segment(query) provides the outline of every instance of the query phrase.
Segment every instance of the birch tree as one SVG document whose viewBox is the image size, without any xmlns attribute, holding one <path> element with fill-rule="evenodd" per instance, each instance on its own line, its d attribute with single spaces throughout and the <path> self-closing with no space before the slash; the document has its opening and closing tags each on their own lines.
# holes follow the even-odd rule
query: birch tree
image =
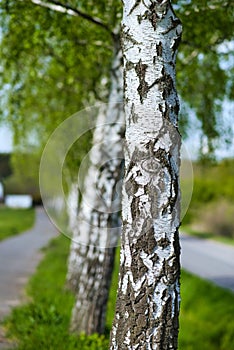
<svg viewBox="0 0 234 350">
<path fill-rule="evenodd" d="M 83 332 L 90 334 L 95 332 L 104 333 L 106 308 L 115 254 L 115 249 L 118 244 L 120 229 L 119 211 L 121 202 L 117 187 L 121 177 L 121 164 L 123 159 L 122 150 L 122 139 L 124 131 L 122 102 L 122 57 L 118 41 L 116 41 L 112 67 L 112 85 L 105 118 L 100 114 L 94 136 L 94 147 L 91 152 L 90 159 L 91 163 L 85 179 L 85 183 L 81 206 L 79 211 L 77 223 L 72 242 L 68 268 L 67 283 L 71 290 L 75 293 L 76 301 L 72 313 L 71 330 L 78 333 Z"/>
<path fill-rule="evenodd" d="M 163 350 L 177 348 L 179 301 L 179 277 L 180 273 L 179 258 L 180 250 L 178 232 L 180 222 L 179 161 L 180 139 L 177 131 L 179 104 L 175 86 L 175 65 L 177 49 L 181 38 L 182 24 L 173 11 L 170 1 L 143 1 L 123 0 L 124 9 L 122 25 L 124 68 L 124 82 L 126 127 L 125 172 L 122 209 L 123 226 L 119 283 L 115 318 L 111 334 L 110 349 L 152 349 Z"/>
</svg>

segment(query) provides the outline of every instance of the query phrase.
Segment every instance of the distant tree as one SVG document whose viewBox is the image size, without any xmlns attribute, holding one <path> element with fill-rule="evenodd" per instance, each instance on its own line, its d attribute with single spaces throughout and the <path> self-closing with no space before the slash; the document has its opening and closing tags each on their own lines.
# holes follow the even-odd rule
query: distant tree
<svg viewBox="0 0 234 350">
<path fill-rule="evenodd" d="M 37 170 L 39 166 L 40 158 L 40 153 L 34 152 L 29 153 L 25 150 L 23 151 L 15 151 L 11 156 L 11 162 L 12 174 L 4 181 L 5 185 L 5 192 L 8 194 L 31 194 L 35 203 L 40 203 L 40 196 L 39 185 L 38 181 L 39 175 Z"/>
<path fill-rule="evenodd" d="M 4 179 L 11 175 L 12 174 L 12 170 L 10 162 L 11 154 L 7 153 L 1 153 L 0 156 L 0 180 Z"/>
</svg>

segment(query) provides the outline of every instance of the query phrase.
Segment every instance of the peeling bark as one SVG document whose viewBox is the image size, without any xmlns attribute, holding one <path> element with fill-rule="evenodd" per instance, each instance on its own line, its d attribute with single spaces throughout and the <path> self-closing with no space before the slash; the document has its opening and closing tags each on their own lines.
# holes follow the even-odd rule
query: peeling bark
<svg viewBox="0 0 234 350">
<path fill-rule="evenodd" d="M 175 64 L 177 50 L 182 30 L 181 24 L 172 9 L 170 1 L 166 0 L 156 1 L 123 0 L 124 10 L 122 25 L 122 36 L 124 63 L 124 78 L 126 133 L 125 162 L 125 174 L 122 205 L 123 231 L 122 235 L 120 271 L 116 312 L 111 334 L 110 350 L 140 349 L 157 350 L 177 349 L 179 305 L 180 295 L 179 287 L 180 265 L 179 260 L 180 250 L 178 232 L 180 221 L 179 165 L 180 139 L 177 126 L 179 106 L 175 85 Z"/>
<path fill-rule="evenodd" d="M 104 333 L 105 318 L 107 301 L 114 261 L 115 248 L 118 244 L 120 229 L 119 214 L 121 199 L 117 188 L 121 175 L 121 167 L 123 156 L 122 151 L 123 123 L 124 122 L 122 100 L 122 57 L 118 41 L 116 42 L 115 53 L 113 61 L 111 78 L 112 84 L 107 110 L 98 116 L 97 124 L 103 126 L 95 128 L 93 146 L 90 156 L 90 166 L 85 181 L 84 190 L 78 216 L 77 225 L 72 241 L 68 266 L 67 285 L 75 294 L 76 302 L 72 312 L 71 331 L 78 333 L 83 332 L 87 334 Z"/>
</svg>

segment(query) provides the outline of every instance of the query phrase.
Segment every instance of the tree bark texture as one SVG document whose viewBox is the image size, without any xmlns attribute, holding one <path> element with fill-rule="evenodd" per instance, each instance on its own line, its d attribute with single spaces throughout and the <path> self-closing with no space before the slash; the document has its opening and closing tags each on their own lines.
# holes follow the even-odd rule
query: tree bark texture
<svg viewBox="0 0 234 350">
<path fill-rule="evenodd" d="M 75 293 L 76 301 L 72 314 L 71 330 L 77 333 L 84 332 L 88 334 L 104 332 L 106 308 L 114 260 L 115 248 L 118 244 L 120 233 L 120 223 L 119 214 L 121 202 L 121 190 L 117 193 L 119 183 L 121 179 L 121 166 L 123 158 L 122 148 L 122 141 L 124 130 L 124 117 L 122 99 L 123 92 L 122 57 L 119 42 L 116 42 L 115 53 L 113 61 L 111 77 L 112 84 L 106 113 L 99 115 L 97 124 L 103 124 L 94 131 L 93 147 L 90 154 L 90 166 L 85 181 L 84 191 L 82 195 L 82 200 L 78 215 L 77 228 L 74 232 L 74 236 L 72 241 L 68 266 L 67 283 L 68 287 Z"/>
<path fill-rule="evenodd" d="M 125 162 L 125 172 L 122 208 L 123 225 L 119 282 L 115 317 L 111 333 L 110 350 L 140 349 L 155 350 L 177 349 L 179 304 L 180 298 L 179 286 L 180 266 L 179 260 L 180 250 L 178 234 L 180 219 L 179 161 L 180 149 L 180 138 L 177 125 L 179 106 L 175 85 L 175 68 L 177 48 L 181 38 L 182 26 L 172 9 L 170 1 L 151 1 L 123 0 L 124 10 L 122 25 L 122 39 L 124 63 L 124 82 L 126 129 Z"/>
</svg>

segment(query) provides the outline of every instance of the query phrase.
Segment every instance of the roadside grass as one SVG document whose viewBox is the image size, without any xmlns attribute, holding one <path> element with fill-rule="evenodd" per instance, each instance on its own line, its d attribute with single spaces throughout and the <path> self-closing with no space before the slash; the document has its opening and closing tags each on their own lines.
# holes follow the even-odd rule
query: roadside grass
<svg viewBox="0 0 234 350">
<path fill-rule="evenodd" d="M 69 334 L 69 322 L 74 298 L 64 287 L 65 282 L 66 268 L 70 242 L 66 237 L 62 236 L 51 241 L 45 252 L 45 256 L 38 268 L 36 273 L 31 279 L 27 289 L 30 302 L 14 309 L 12 313 L 5 322 L 5 326 L 10 336 L 18 342 L 18 350 L 99 350 L 108 350 L 109 334 L 114 313 L 118 273 L 117 263 L 114 272 L 108 307 L 106 327 L 106 334 L 102 336 L 94 335 L 88 337 L 84 335 L 78 336 Z M 182 298 L 180 324 L 179 349 L 184 350 L 233 350 L 234 328 L 234 294 L 211 284 L 183 271 L 181 280 L 182 288 Z M 115 260 L 118 261 L 118 255 Z"/>
<path fill-rule="evenodd" d="M 0 207 L 0 241 L 4 239 L 22 232 L 32 227 L 34 223 L 35 217 L 35 213 L 34 209 L 13 209 L 4 207 Z"/>
<path fill-rule="evenodd" d="M 215 234 L 214 233 L 201 231 L 195 230 L 188 225 L 184 225 L 182 224 L 180 231 L 192 236 L 203 239 L 209 239 L 216 240 L 216 241 L 230 245 L 234 245 L 234 238 L 228 237 L 218 236 Z"/>
</svg>

